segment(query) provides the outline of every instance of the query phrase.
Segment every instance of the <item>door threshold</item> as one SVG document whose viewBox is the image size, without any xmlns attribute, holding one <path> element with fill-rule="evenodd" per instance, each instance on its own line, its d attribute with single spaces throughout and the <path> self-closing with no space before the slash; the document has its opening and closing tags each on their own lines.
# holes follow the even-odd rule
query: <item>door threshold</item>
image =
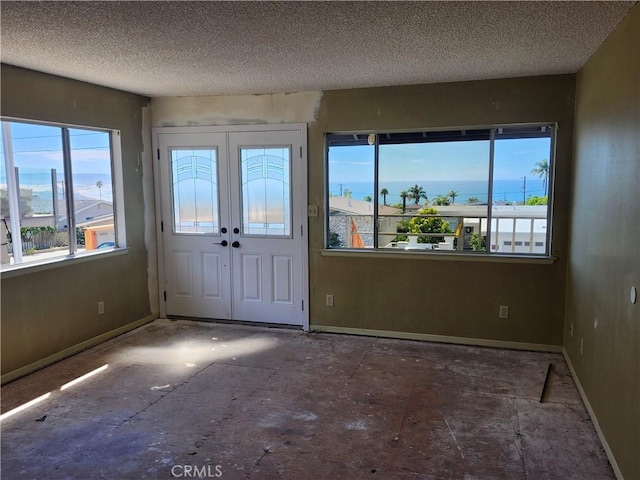
<svg viewBox="0 0 640 480">
<path fill-rule="evenodd" d="M 167 315 L 167 319 L 172 320 L 184 320 L 198 322 L 222 324 L 230 325 L 243 326 L 257 327 L 292 330 L 303 330 L 302 325 L 259 322 L 251 321 L 233 320 L 210 318 L 193 317 L 173 315 Z"/>
</svg>

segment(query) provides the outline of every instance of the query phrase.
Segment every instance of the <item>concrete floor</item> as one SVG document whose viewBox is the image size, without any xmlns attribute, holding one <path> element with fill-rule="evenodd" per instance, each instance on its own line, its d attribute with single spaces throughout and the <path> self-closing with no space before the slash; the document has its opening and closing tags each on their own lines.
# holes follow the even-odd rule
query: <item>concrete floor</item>
<svg viewBox="0 0 640 480">
<path fill-rule="evenodd" d="M 48 398 L 1 421 L 2 479 L 159 479 L 182 478 L 262 479 L 555 479 L 615 478 L 562 355 L 325 334 L 305 334 L 298 331 L 182 321 L 159 320 L 2 387 L 2 413 L 49 392 Z M 107 369 L 61 391 L 63 385 L 108 363 Z M 549 362 L 553 364 L 543 403 L 539 398 Z"/>
</svg>

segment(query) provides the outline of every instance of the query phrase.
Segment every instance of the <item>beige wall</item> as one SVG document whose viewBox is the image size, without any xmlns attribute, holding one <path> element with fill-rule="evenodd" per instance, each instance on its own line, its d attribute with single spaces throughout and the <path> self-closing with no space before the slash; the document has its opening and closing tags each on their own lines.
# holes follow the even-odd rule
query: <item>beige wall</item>
<svg viewBox="0 0 640 480">
<path fill-rule="evenodd" d="M 556 196 L 554 213 L 553 254 L 559 259 L 553 264 L 497 263 L 457 261 L 374 258 L 365 254 L 359 258 L 329 257 L 320 254 L 323 247 L 323 218 L 310 219 L 310 247 L 311 325 L 405 332 L 558 346 L 562 344 L 571 156 L 573 135 L 574 75 L 556 76 L 325 92 L 315 122 L 309 125 L 309 203 L 322 205 L 324 196 L 323 134 L 327 132 L 446 127 L 557 121 L 559 125 L 556 166 Z M 506 320 L 498 318 L 499 305 L 509 305 L 510 318 Z M 335 295 L 335 307 L 325 307 L 325 294 Z"/>
<path fill-rule="evenodd" d="M 123 161 L 127 241 L 130 251 L 126 255 L 89 261 L 43 271 L 12 276 L 4 275 L 1 281 L 2 296 L 1 301 L 2 372 L 3 376 L 88 340 L 145 318 L 151 314 L 148 280 L 148 251 L 144 240 L 148 225 L 145 219 L 145 208 L 153 210 L 153 204 L 144 206 L 143 173 L 146 155 L 143 150 L 143 115 L 149 99 L 135 95 L 9 66 L 2 64 L 1 79 L 1 112 L 3 116 L 117 129 L 121 131 Z M 97 303 L 100 299 L 105 302 L 105 315 L 97 316 Z"/>
<path fill-rule="evenodd" d="M 636 5 L 620 25 L 580 71 L 577 78 L 575 151 L 568 275 L 568 287 L 564 345 L 606 440 L 614 455 L 619 468 L 625 479 L 640 479 L 640 301 L 634 305 L 630 302 L 630 287 L 640 288 L 640 6 Z M 583 354 L 580 350 L 581 339 L 584 343 Z"/>
</svg>

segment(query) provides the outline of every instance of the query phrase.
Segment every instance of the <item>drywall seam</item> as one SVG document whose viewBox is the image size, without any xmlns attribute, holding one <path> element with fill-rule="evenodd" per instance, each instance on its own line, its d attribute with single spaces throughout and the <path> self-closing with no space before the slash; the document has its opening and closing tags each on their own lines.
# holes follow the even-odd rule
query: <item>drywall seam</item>
<svg viewBox="0 0 640 480">
<path fill-rule="evenodd" d="M 319 91 L 279 94 L 188 97 L 156 97 L 151 100 L 151 119 L 153 127 L 208 126 L 248 125 L 283 123 L 309 123 L 314 122 L 321 103 L 323 92 Z"/>
<path fill-rule="evenodd" d="M 601 442 L 610 463 L 618 480 L 624 480 L 622 473 L 615 459 L 615 457 L 598 422 L 596 415 L 581 384 L 578 376 L 573 366 L 567 351 L 563 346 L 562 352 L 578 390 L 596 430 L 598 436 Z"/>
<path fill-rule="evenodd" d="M 533 351 L 560 353 L 563 351 L 563 347 L 558 345 L 553 345 L 517 342 L 475 338 L 448 336 L 407 332 L 401 332 L 378 330 L 328 326 L 320 325 L 310 325 L 310 332 L 317 332 L 347 334 L 366 336 L 426 341 L 441 343 L 464 345 L 511 349 Z"/>
<path fill-rule="evenodd" d="M 141 319 L 107 332 L 55 353 L 49 356 L 15 370 L 1 376 L 0 383 L 3 385 L 19 378 L 27 375 L 80 352 L 137 328 L 158 318 L 156 314 L 147 316 Z"/>
<path fill-rule="evenodd" d="M 158 316 L 159 310 L 159 289 L 158 285 L 159 279 L 157 252 L 156 213 L 154 182 L 153 160 L 151 134 L 151 117 L 150 106 L 142 107 L 142 133 L 143 150 L 141 153 L 143 198 L 144 204 L 144 241 L 147 252 L 147 258 L 148 266 L 147 270 L 148 278 L 148 288 L 150 312 Z"/>
</svg>

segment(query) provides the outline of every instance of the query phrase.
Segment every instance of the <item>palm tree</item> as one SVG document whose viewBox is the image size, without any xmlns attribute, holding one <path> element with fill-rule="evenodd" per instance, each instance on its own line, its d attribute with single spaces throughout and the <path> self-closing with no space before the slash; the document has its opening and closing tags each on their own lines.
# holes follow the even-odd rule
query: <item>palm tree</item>
<svg viewBox="0 0 640 480">
<path fill-rule="evenodd" d="M 530 173 L 538 175 L 538 177 L 543 179 L 543 189 L 546 193 L 546 188 L 548 180 L 549 172 L 549 164 L 547 158 L 535 163 L 536 168 L 532 169 Z"/>
<path fill-rule="evenodd" d="M 386 198 L 389 193 L 387 189 L 388 188 L 383 187 L 380 192 L 380 194 L 383 198 L 383 205 L 385 206 L 387 205 L 386 200 Z"/>
<path fill-rule="evenodd" d="M 363 200 L 367 202 L 371 202 L 372 200 L 372 199 L 371 195 L 365 195 L 363 198 Z"/>
<path fill-rule="evenodd" d="M 352 196 L 352 192 L 348 189 L 344 189 L 343 195 L 344 197 L 351 198 Z"/>
<path fill-rule="evenodd" d="M 449 199 L 447 196 L 441 195 L 437 197 L 436 198 L 433 203 L 436 205 L 441 206 L 445 206 L 449 205 Z"/>
<path fill-rule="evenodd" d="M 408 196 L 409 198 L 409 193 L 406 191 L 404 190 L 400 192 L 400 196 L 402 200 L 402 214 L 404 214 L 406 209 L 406 200 Z"/>
<path fill-rule="evenodd" d="M 103 182 L 99 180 L 99 181 L 96 182 L 96 186 L 99 190 L 99 197 L 101 201 L 101 190 L 103 187 Z"/>
<path fill-rule="evenodd" d="M 419 201 L 423 198 L 423 199 L 428 200 L 425 190 L 421 187 L 416 184 L 408 189 L 409 194 L 408 196 L 414 200 L 415 205 L 418 205 Z"/>
<path fill-rule="evenodd" d="M 455 203 L 455 199 L 458 195 L 458 192 L 454 190 L 452 190 L 448 193 L 448 197 L 452 198 L 451 199 L 451 202 L 452 204 Z"/>
</svg>

